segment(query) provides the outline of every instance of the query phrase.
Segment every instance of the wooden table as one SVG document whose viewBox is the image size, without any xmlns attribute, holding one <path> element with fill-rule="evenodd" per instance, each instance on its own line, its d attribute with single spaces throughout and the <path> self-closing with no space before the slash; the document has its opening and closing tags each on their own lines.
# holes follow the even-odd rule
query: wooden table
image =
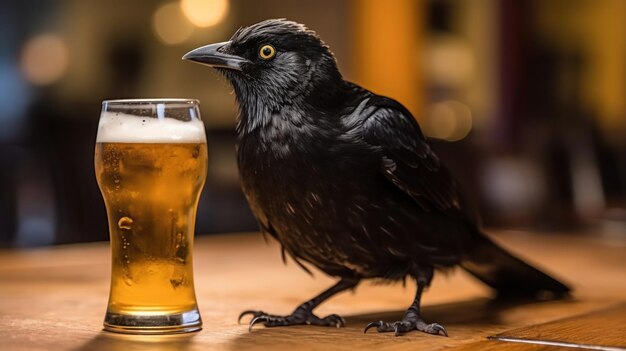
<svg viewBox="0 0 626 351">
<path fill-rule="evenodd" d="M 447 327 L 450 337 L 446 338 L 413 332 L 397 338 L 391 333 L 380 334 L 372 331 L 364 336 L 363 328 L 368 322 L 381 319 L 392 321 L 400 318 L 414 295 L 414 286 L 383 286 L 364 283 L 353 293 L 345 293 L 330 300 L 317 310 L 318 314 L 338 313 L 346 317 L 347 326 L 341 329 L 306 326 L 275 328 L 256 327 L 250 334 L 246 325 L 237 325 L 236 316 L 244 309 L 254 308 L 277 314 L 290 313 L 295 306 L 329 286 L 333 280 L 317 272 L 313 280 L 292 262 L 283 267 L 276 242 L 265 243 L 260 234 L 234 234 L 198 238 L 195 248 L 196 291 L 205 328 L 197 333 L 169 336 L 138 336 L 113 334 L 101 331 L 108 296 L 110 264 L 108 243 L 79 244 L 39 249 L 0 251 L 0 350 L 236 350 L 249 349 L 346 350 L 358 348 L 384 350 L 475 350 L 557 350 L 570 348 L 489 340 L 486 338 L 501 333 L 509 339 L 537 338 L 595 345 L 626 347 L 626 247 L 585 236 L 541 235 L 518 232 L 496 232 L 492 236 L 506 247 L 572 285 L 575 291 L 571 300 L 527 303 L 493 303 L 488 289 L 459 269 L 448 275 L 438 274 L 424 299 L 424 315 L 427 320 L 439 322 Z"/>
</svg>

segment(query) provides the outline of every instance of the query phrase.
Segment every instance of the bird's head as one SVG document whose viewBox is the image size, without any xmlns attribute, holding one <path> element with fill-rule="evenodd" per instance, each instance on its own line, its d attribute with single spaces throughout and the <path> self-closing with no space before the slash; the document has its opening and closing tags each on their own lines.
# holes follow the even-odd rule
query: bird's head
<svg viewBox="0 0 626 351">
<path fill-rule="evenodd" d="M 315 33 L 301 24 L 283 19 L 271 19 L 237 30 L 229 41 L 203 46 L 185 54 L 183 59 L 192 61 L 213 67 L 226 76 L 233 86 L 240 105 L 253 104 L 265 104 L 268 110 L 278 110 L 282 105 L 295 103 L 297 99 L 306 99 L 307 95 L 323 94 L 317 98 L 323 99 L 335 85 L 340 84 L 342 80 L 337 68 L 335 59 L 329 49 Z"/>
</svg>

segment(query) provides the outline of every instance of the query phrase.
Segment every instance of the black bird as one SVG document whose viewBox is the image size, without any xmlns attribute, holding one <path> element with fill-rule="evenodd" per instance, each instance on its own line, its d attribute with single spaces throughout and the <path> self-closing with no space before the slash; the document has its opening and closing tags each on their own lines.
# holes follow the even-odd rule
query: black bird
<svg viewBox="0 0 626 351">
<path fill-rule="evenodd" d="M 344 326 L 344 319 L 334 314 L 320 319 L 312 310 L 336 293 L 353 288 L 363 279 L 402 280 L 409 276 L 417 282 L 416 298 L 400 322 L 375 321 L 369 324 L 364 331 L 375 326 L 379 332 L 393 332 L 397 335 L 414 329 L 432 334 L 448 334 L 444 327 L 436 323 L 428 324 L 420 317 L 420 301 L 423 290 L 430 285 L 435 270 L 443 270 L 459 265 L 501 294 L 531 296 L 544 290 L 562 296 L 569 291 L 568 287 L 513 256 L 495 244 L 480 231 L 477 218 L 448 171 L 430 148 L 415 119 L 407 109 L 395 100 L 375 94 L 342 78 L 332 53 L 315 33 L 300 24 L 282 19 L 272 19 L 239 29 L 229 41 L 200 47 L 186 54 L 183 58 L 214 67 L 232 83 L 239 107 L 237 156 L 242 188 L 264 234 L 269 234 L 281 243 L 284 261 L 286 252 L 307 272 L 304 261 L 341 280 L 337 284 L 299 306 L 289 316 L 277 316 L 258 311 L 246 311 L 240 315 L 253 314 L 250 327 L 262 321 L 267 327 L 306 324 L 326 326 Z"/>
</svg>

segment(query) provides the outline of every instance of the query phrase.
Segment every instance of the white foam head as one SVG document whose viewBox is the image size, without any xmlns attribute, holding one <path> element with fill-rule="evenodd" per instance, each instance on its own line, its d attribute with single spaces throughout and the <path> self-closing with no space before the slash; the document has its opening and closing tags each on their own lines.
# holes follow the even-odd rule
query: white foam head
<svg viewBox="0 0 626 351">
<path fill-rule="evenodd" d="M 100 118 L 97 136 L 97 142 L 120 143 L 206 143 L 206 139 L 204 126 L 201 120 L 197 119 L 193 119 L 190 121 L 181 121 L 171 118 L 154 118 L 137 116 L 115 112 L 103 112 Z"/>
</svg>

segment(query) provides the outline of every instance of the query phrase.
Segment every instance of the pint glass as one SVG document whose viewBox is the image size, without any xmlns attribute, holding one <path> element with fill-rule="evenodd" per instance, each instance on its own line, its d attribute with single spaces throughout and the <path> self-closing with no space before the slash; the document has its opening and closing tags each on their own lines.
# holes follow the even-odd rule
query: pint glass
<svg viewBox="0 0 626 351">
<path fill-rule="evenodd" d="M 148 334 L 153 333 L 178 333 L 199 330 L 202 324 L 195 297 L 192 267 L 192 251 L 197 202 L 207 174 L 207 149 L 205 132 L 196 100 L 165 99 L 161 100 L 114 100 L 104 101 L 98 129 L 95 152 L 95 168 L 97 180 L 104 200 L 108 217 L 112 256 L 111 285 L 108 305 L 103 329 L 114 332 Z"/>
</svg>

